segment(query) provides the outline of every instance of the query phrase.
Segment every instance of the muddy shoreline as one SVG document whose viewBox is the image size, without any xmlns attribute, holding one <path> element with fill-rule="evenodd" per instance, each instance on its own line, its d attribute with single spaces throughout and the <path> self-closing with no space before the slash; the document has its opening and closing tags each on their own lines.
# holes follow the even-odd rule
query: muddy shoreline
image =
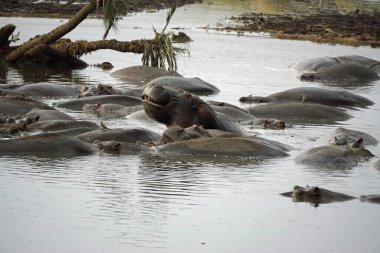
<svg viewBox="0 0 380 253">
<path fill-rule="evenodd" d="M 34 3 L 29 0 L 14 0 L 10 1 L 0 1 L 0 16 L 5 17 L 37 17 L 60 18 L 68 18 L 80 10 L 87 2 L 87 0 L 71 0 L 59 3 L 59 0 L 55 1 L 48 1 L 40 2 L 34 1 Z M 202 2 L 202 0 L 161 0 L 153 1 L 149 0 L 129 1 L 123 1 L 119 0 L 119 5 L 124 15 L 136 12 L 147 11 L 154 11 L 171 7 L 178 1 L 178 6 L 182 6 L 186 4 L 197 3 Z M 93 16 L 97 15 L 95 12 Z"/>
<path fill-rule="evenodd" d="M 215 27 L 205 27 L 205 29 L 212 29 L 222 31 L 234 31 L 240 33 L 267 33 L 276 38 L 298 40 L 306 40 L 321 43 L 339 44 L 355 46 L 363 46 L 380 47 L 380 12 L 367 13 L 358 11 L 343 14 L 335 12 L 328 13 L 328 12 L 305 15 L 277 14 L 250 13 L 232 17 L 227 24 L 219 24 Z"/>
</svg>

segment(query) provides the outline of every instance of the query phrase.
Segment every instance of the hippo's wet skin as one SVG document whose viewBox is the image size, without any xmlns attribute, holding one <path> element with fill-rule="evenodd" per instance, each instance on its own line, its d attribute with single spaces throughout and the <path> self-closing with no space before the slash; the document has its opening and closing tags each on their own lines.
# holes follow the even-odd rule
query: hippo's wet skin
<svg viewBox="0 0 380 253">
<path fill-rule="evenodd" d="M 326 89 L 314 87 L 300 87 L 272 94 L 266 97 L 255 96 L 241 97 L 239 102 L 246 103 L 270 103 L 293 102 L 308 102 L 315 103 L 332 106 L 349 106 L 366 107 L 374 104 L 371 100 L 344 90 L 336 90 Z"/>
<path fill-rule="evenodd" d="M 80 90 L 74 87 L 66 85 L 62 85 L 50 83 L 36 83 L 32 84 L 27 84 L 12 90 L 0 89 L 0 94 L 4 96 L 5 95 L 17 95 L 21 96 L 46 97 L 61 97 L 76 96 L 80 94 Z"/>
<path fill-rule="evenodd" d="M 37 108 L 47 110 L 55 110 L 55 109 L 42 102 L 35 100 L 18 96 L 11 96 L 1 97 L 0 95 L 0 115 L 8 116 L 17 114 L 18 115 L 24 115 L 30 111 L 34 108 Z"/>
<path fill-rule="evenodd" d="M 318 143 L 323 143 L 324 145 L 329 144 L 331 144 L 343 146 L 350 147 L 360 139 L 364 140 L 363 141 L 364 146 L 366 146 L 370 145 L 374 146 L 378 144 L 378 140 L 372 136 L 367 133 L 360 131 L 347 129 L 342 127 L 338 127 L 331 133 L 319 139 Z"/>
<path fill-rule="evenodd" d="M 316 206 L 320 204 L 345 201 L 355 199 L 355 197 L 348 195 L 331 191 L 317 186 L 308 186 L 304 187 L 298 186 L 294 186 L 294 190 L 289 192 L 279 194 L 288 197 L 292 197 L 293 201 L 298 202 L 307 202 L 311 203 Z"/>
</svg>

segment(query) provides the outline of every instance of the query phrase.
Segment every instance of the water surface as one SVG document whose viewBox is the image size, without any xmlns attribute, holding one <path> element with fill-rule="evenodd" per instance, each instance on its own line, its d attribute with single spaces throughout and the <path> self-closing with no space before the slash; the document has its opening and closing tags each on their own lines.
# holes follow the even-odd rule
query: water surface
<svg viewBox="0 0 380 253">
<path fill-rule="evenodd" d="M 316 145 L 316 140 L 339 126 L 364 131 L 380 139 L 379 115 L 380 81 L 349 90 L 377 102 L 368 109 L 346 110 L 354 118 L 336 125 L 295 125 L 283 131 L 252 129 L 252 134 L 289 144 L 295 148 L 290 157 L 262 161 L 228 158 L 203 159 L 185 156 L 166 157 L 145 155 L 141 156 L 117 156 L 102 154 L 74 158 L 0 157 L 0 253 L 42 252 L 282 252 L 378 252 L 380 246 L 379 205 L 363 203 L 358 200 L 322 205 L 317 208 L 305 203 L 296 203 L 278 194 L 289 190 L 295 185 L 315 185 L 355 196 L 380 193 L 380 173 L 371 166 L 378 157 L 352 168 L 330 169 L 301 166 L 294 163 L 294 157 L 301 152 Z M 297 73 L 289 68 L 292 63 L 314 57 L 356 54 L 380 60 L 380 50 L 367 47 L 354 47 L 272 39 L 267 36 L 211 32 L 200 28 L 222 22 L 228 17 L 248 10 L 245 1 L 235 5 L 224 5 L 222 0 L 212 4 L 198 4 L 182 7 L 177 10 L 170 26 L 185 32 L 194 40 L 188 46 L 191 54 L 179 56 L 178 72 L 187 77 L 199 77 L 217 86 L 222 91 L 217 95 L 203 99 L 223 101 L 240 106 L 239 98 L 250 94 L 265 95 L 291 88 L 303 86 L 325 87 L 317 83 L 311 84 L 299 82 Z M 83 85 L 107 84 L 124 87 L 128 84 L 109 75 L 110 71 L 104 71 L 94 67 L 69 72 L 45 71 L 28 73 L 13 69 L 2 70 L 1 84 L 21 84 L 43 81 Z M 121 19 L 118 32 L 109 34 L 111 39 L 128 40 L 153 37 L 152 25 L 161 29 L 166 15 L 166 10 L 153 13 L 138 13 Z M 64 21 L 59 19 L 25 18 L 0 18 L 0 25 L 15 23 L 23 41 L 50 30 Z M 112 71 L 140 63 L 140 55 L 125 54 L 104 50 L 83 57 L 90 65 L 109 60 L 115 67 Z M 94 19 L 84 21 L 68 38 L 96 40 L 102 37 L 102 21 Z M 164 130 L 164 125 L 122 119 L 105 119 L 105 124 L 111 127 L 145 127 L 160 133 Z M 78 118 L 89 118 L 85 114 L 68 112 Z M 380 154 L 380 148 L 370 146 L 371 153 Z M 262 1 L 250 1 L 257 6 Z M 45 101 L 51 103 L 56 100 L 50 99 Z"/>
</svg>

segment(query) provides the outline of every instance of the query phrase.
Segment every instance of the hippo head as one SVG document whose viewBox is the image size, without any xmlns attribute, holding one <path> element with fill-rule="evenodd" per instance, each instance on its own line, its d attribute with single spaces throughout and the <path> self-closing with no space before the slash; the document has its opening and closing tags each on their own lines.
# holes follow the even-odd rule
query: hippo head
<svg viewBox="0 0 380 253">
<path fill-rule="evenodd" d="M 285 129 L 286 126 L 284 121 L 282 120 L 268 119 L 264 121 L 264 128 L 267 129 L 272 129 L 281 130 Z"/>
<path fill-rule="evenodd" d="M 211 138 L 211 135 L 201 126 L 195 125 L 187 128 L 183 128 L 179 126 L 174 126 L 170 127 L 164 131 L 163 135 L 162 140 L 163 143 L 167 143 L 184 140 L 203 138 Z"/>
<path fill-rule="evenodd" d="M 266 97 L 258 96 L 253 96 L 251 95 L 247 97 L 241 97 L 239 100 L 240 102 L 245 103 L 267 103 L 272 102 L 270 98 Z"/>
<path fill-rule="evenodd" d="M 96 140 L 92 143 L 101 151 L 107 153 L 115 154 L 119 154 L 120 152 L 121 147 L 121 143 L 116 141 L 106 141 L 102 142 L 98 140 Z"/>
<path fill-rule="evenodd" d="M 317 203 L 320 196 L 320 190 L 318 186 L 309 186 L 303 187 L 296 185 L 295 187 L 294 185 L 294 190 L 292 196 L 294 201 L 299 202 L 308 202 Z"/>
<path fill-rule="evenodd" d="M 143 104 L 144 110 L 150 117 L 159 122 L 164 124 L 169 127 L 175 125 L 176 125 L 186 128 L 195 125 L 202 125 L 205 129 L 214 128 L 218 128 L 218 120 L 216 114 L 211 107 L 198 97 L 184 90 L 173 87 L 156 85 L 152 83 L 145 88 L 142 94 Z"/>
<path fill-rule="evenodd" d="M 312 82 L 318 79 L 317 78 L 317 77 L 315 73 L 304 73 L 306 74 L 302 74 L 300 77 L 300 79 L 301 81 Z"/>
</svg>

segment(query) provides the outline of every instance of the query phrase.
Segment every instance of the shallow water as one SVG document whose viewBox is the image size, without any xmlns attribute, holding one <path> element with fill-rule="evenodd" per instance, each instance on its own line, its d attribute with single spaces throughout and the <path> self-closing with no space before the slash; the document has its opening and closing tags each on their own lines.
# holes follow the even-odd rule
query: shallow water
<svg viewBox="0 0 380 253">
<path fill-rule="evenodd" d="M 295 125 L 283 131 L 256 129 L 251 131 L 259 136 L 286 143 L 296 148 L 289 157 L 262 161 L 227 158 L 204 159 L 185 156 L 115 156 L 103 154 L 72 158 L 0 157 L 0 253 L 25 252 L 279 252 L 378 252 L 380 247 L 378 214 L 380 205 L 363 203 L 358 200 L 321 205 L 317 208 L 305 203 L 296 203 L 278 194 L 289 190 L 295 185 L 314 185 L 355 196 L 380 193 L 380 172 L 371 166 L 378 157 L 352 168 L 329 169 L 301 166 L 294 163 L 294 157 L 302 151 L 317 145 L 317 138 L 336 129 L 337 125 Z M 248 94 L 265 95 L 291 88 L 305 86 L 325 87 L 317 83 L 311 84 L 299 82 L 297 73 L 289 68 L 292 63 L 314 57 L 356 54 L 380 60 L 380 50 L 367 47 L 337 46 L 300 41 L 279 40 L 256 34 L 241 36 L 231 33 L 218 33 L 199 28 L 220 22 L 247 9 L 245 5 L 224 5 L 222 0 L 214 4 L 194 5 L 178 8 L 170 27 L 180 28 L 194 40 L 189 45 L 190 55 L 183 55 L 178 58 L 179 72 L 187 77 L 197 76 L 217 86 L 222 91 L 217 95 L 203 99 L 223 101 L 240 106 L 239 98 Z M 1 84 L 21 84 L 34 81 L 65 82 L 79 85 L 100 83 L 121 86 L 128 85 L 108 74 L 112 72 L 90 67 L 86 69 L 60 73 L 22 73 L 14 69 L 3 71 Z M 377 103 L 368 109 L 346 110 L 354 118 L 338 124 L 348 128 L 364 131 L 380 140 L 379 114 L 380 80 L 367 86 L 350 88 L 352 92 L 365 96 Z M 152 25 L 161 28 L 166 16 L 166 10 L 154 13 L 140 13 L 129 16 L 120 21 L 119 32 L 110 34 L 112 39 L 127 40 L 153 36 Z M 63 21 L 58 19 L 24 18 L 0 18 L 0 24 L 15 23 L 23 41 L 38 33 L 46 32 Z M 116 67 L 112 71 L 140 63 L 140 55 L 124 54 L 107 51 L 99 51 L 82 58 L 92 64 L 108 61 Z M 86 21 L 67 36 L 74 39 L 100 40 L 102 33 L 102 22 L 94 19 Z M 105 119 L 106 126 L 115 127 L 145 127 L 161 133 L 165 126 L 124 119 Z M 380 146 L 370 146 L 371 153 L 380 154 Z M 85 114 L 68 112 L 78 118 L 89 118 Z"/>
</svg>

